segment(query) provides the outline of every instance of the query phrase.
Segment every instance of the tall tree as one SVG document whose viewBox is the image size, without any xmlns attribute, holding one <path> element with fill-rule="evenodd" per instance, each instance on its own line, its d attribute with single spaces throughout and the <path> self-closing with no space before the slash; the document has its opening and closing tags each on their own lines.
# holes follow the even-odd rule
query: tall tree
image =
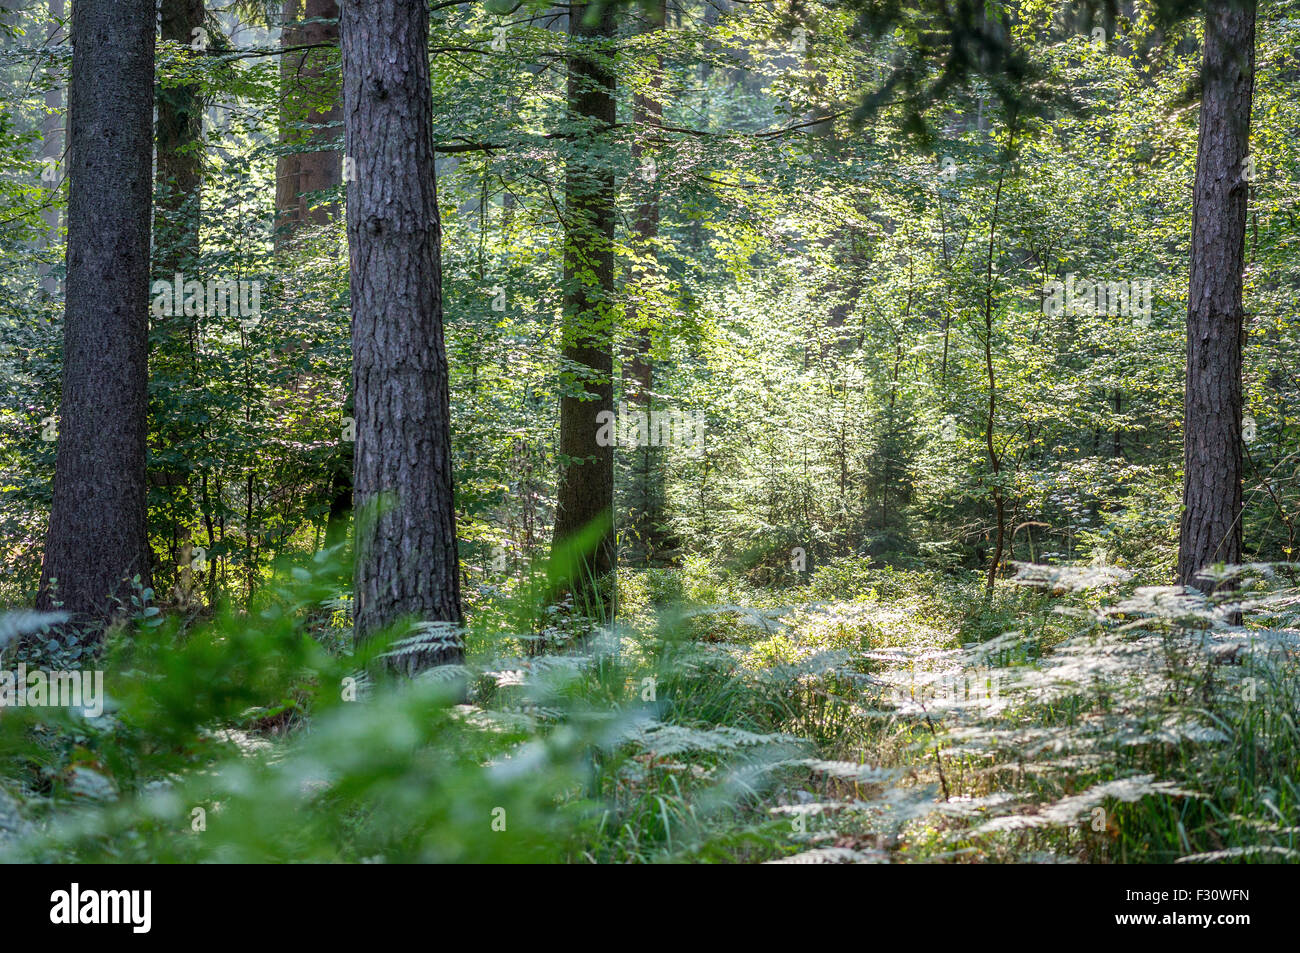
<svg viewBox="0 0 1300 953">
<path fill-rule="evenodd" d="M 1184 486 L 1177 577 L 1182 585 L 1197 585 L 1197 573 L 1215 563 L 1238 563 L 1242 556 L 1242 348 L 1244 331 L 1242 297 L 1246 216 L 1250 174 L 1249 139 L 1253 95 L 1256 0 L 1208 0 L 1205 20 L 1201 107 L 1194 193 L 1187 328 L 1187 357 L 1184 414 Z"/>
<path fill-rule="evenodd" d="M 69 99 L 70 161 L 62 395 L 51 514 L 37 604 L 44 609 L 58 599 L 69 611 L 99 615 L 111 608 L 110 597 L 123 594 L 132 575 L 149 576 L 146 530 L 146 481 L 147 339 L 155 9 L 152 0 L 78 0 L 72 14 L 73 55 Z"/>
<path fill-rule="evenodd" d="M 356 426 L 354 482 L 356 500 L 365 517 L 358 522 L 355 591 L 356 638 L 363 640 L 385 625 L 407 619 L 460 624 L 461 615 L 452 476 L 449 397 L 441 296 L 440 223 L 436 195 L 428 37 L 428 10 L 423 0 L 350 0 L 344 7 L 341 26 L 346 143 L 358 176 L 348 185 L 347 218 L 350 245 L 354 411 Z M 462 658 L 460 643 L 449 639 L 442 648 L 404 657 L 397 668 L 406 672 Z"/>
<path fill-rule="evenodd" d="M 595 539 L 578 550 L 575 572 L 581 590 L 594 597 L 587 584 L 609 572 L 615 564 L 612 522 L 613 492 L 613 445 L 600 445 L 601 414 L 613 411 L 612 350 L 613 242 L 615 219 L 614 168 L 604 140 L 616 119 L 615 82 L 607 41 L 615 35 L 614 11 L 609 4 L 598 12 L 585 4 L 570 6 L 567 108 L 570 139 L 566 166 L 563 265 L 564 279 L 562 349 L 566 389 L 561 399 L 559 449 L 561 459 L 553 542 L 556 553 L 566 553 L 579 537 L 594 532 Z"/>
<path fill-rule="evenodd" d="M 1244 327 L 1242 284 L 1247 203 L 1252 166 L 1248 149 L 1254 88 L 1256 0 L 1205 0 L 1198 151 L 1194 189 L 1188 308 L 1184 416 L 1184 483 L 1176 578 L 1181 585 L 1196 585 L 1199 572 L 1215 563 L 1238 563 L 1242 557 L 1242 351 Z M 938 93 L 979 73 L 991 79 L 995 95 L 1018 112 L 1044 105 L 1036 101 L 1046 85 L 1032 81 L 1042 72 L 1014 43 L 1002 11 L 976 0 L 923 4 L 919 11 L 903 5 L 850 0 L 864 32 L 880 37 L 907 17 L 924 16 L 930 29 L 913 32 L 906 51 L 880 92 L 867 97 L 866 106 L 874 108 L 893 96 L 901 97 L 915 127 L 924 128 L 922 112 Z M 1201 6 L 1180 0 L 1156 0 L 1152 21 L 1167 30 Z M 1099 12 L 1108 27 L 1114 22 L 1115 0 L 1086 0 L 1079 13 L 1089 25 Z M 935 70 L 920 69 L 928 61 Z"/>
</svg>

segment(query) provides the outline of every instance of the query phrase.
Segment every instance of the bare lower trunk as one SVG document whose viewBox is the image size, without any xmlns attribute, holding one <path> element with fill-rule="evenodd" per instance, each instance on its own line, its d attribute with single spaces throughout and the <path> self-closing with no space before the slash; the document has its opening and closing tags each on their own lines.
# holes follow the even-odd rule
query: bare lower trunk
<svg viewBox="0 0 1300 953">
<path fill-rule="evenodd" d="M 1184 420 L 1184 487 L 1177 578 L 1182 585 L 1198 585 L 1197 573 L 1216 563 L 1239 563 L 1242 557 L 1242 280 L 1248 185 L 1250 115 L 1253 95 L 1255 0 L 1211 0 L 1207 7 L 1202 78 L 1203 83 L 1193 215 L 1187 331 L 1187 357 Z"/>
<path fill-rule="evenodd" d="M 125 597 L 135 573 L 147 584 L 149 577 L 146 513 L 147 336 L 154 55 L 154 4 L 143 0 L 102 0 L 76 4 L 72 21 L 73 58 L 69 102 L 71 148 L 62 398 L 51 516 L 37 606 L 48 608 L 57 600 L 72 612 L 101 615 L 111 608 L 111 596 Z"/>
<path fill-rule="evenodd" d="M 440 230 L 435 181 L 426 5 L 420 0 L 348 0 L 341 20 L 347 153 L 356 159 L 357 179 L 349 183 L 347 219 L 350 250 L 355 441 L 354 486 L 359 511 L 355 581 L 356 638 L 363 641 L 385 626 L 403 620 L 461 623 L 458 558 L 453 499 L 449 400 L 441 299 Z M 459 641 L 449 639 L 442 647 L 404 658 L 393 667 L 408 674 L 433 665 L 458 661 L 463 655 Z"/>
<path fill-rule="evenodd" d="M 996 450 L 994 439 L 996 419 L 996 378 L 992 355 L 992 336 L 994 324 L 994 281 L 993 272 L 996 232 L 1006 171 L 1004 166 L 1000 172 L 989 229 L 989 241 L 986 266 L 986 283 L 984 299 L 984 360 L 988 383 L 988 396 L 985 426 L 986 449 L 990 465 L 995 521 L 994 551 L 986 579 L 986 595 L 991 598 L 1003 556 L 1006 529 L 1005 498 L 1001 484 L 1002 455 Z M 1007 154 L 1008 161 L 1014 140 L 1014 127 L 1008 141 Z"/>
</svg>

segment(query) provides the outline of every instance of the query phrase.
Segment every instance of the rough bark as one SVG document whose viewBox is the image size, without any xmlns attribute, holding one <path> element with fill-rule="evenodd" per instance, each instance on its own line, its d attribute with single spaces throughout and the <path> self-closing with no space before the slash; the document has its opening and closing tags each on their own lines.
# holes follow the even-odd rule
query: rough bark
<svg viewBox="0 0 1300 953">
<path fill-rule="evenodd" d="M 1202 75 L 1203 84 L 1194 196 L 1187 329 L 1187 356 L 1184 419 L 1184 487 L 1177 578 L 1182 585 L 1198 585 L 1197 573 L 1216 563 L 1238 563 L 1242 557 L 1242 344 L 1243 330 L 1242 281 L 1248 186 L 1244 173 L 1249 153 L 1249 132 L 1254 80 L 1255 0 L 1211 0 L 1207 7 Z"/>
<path fill-rule="evenodd" d="M 582 533 L 596 528 L 596 541 L 579 552 L 573 580 L 581 602 L 590 602 L 595 592 L 588 584 L 609 572 L 614 564 L 612 521 L 613 491 L 613 446 L 598 445 L 598 413 L 613 410 L 611 303 L 613 294 L 614 176 L 612 164 L 598 155 L 600 139 L 615 122 L 615 77 L 608 64 L 609 51 L 597 48 L 598 41 L 615 35 L 613 10 L 607 6 L 598 18 L 588 20 L 586 5 L 571 7 L 569 24 L 571 51 L 568 63 L 568 118 L 574 134 L 566 167 L 565 200 L 563 355 L 568 386 L 581 392 L 562 396 L 560 410 L 560 468 L 553 545 L 559 555 Z"/>
<path fill-rule="evenodd" d="M 299 225 L 324 224 L 335 214 L 336 206 L 326 203 L 312 208 L 311 193 L 335 187 L 342 181 L 342 157 L 337 150 L 324 147 L 338 138 L 338 129 L 327 125 L 341 120 L 341 109 L 337 95 L 329 95 L 327 109 L 318 110 L 302 101 L 319 99 L 322 92 L 333 93 L 327 67 L 330 51 L 326 49 L 309 49 L 281 55 L 281 144 L 305 140 L 305 151 L 282 154 L 277 159 L 276 175 L 277 245 L 282 245 Z M 339 40 L 339 7 L 335 0 L 284 0 L 281 48 L 290 48 L 313 44 L 336 44 Z M 304 135 L 301 126 L 309 127 Z"/>
<path fill-rule="evenodd" d="M 436 194 L 426 5 L 418 0 L 352 0 L 345 5 L 342 20 L 345 131 L 349 155 L 355 158 L 358 180 L 348 183 L 347 216 L 350 247 L 354 408 L 356 430 L 354 485 L 358 510 L 355 604 L 356 638 L 361 641 L 398 620 L 461 622 L 458 558 L 453 497 L 448 380 L 441 301 L 440 226 Z M 393 667 L 408 672 L 462 658 L 458 643 L 404 659 Z M 383 513 L 366 511 L 386 502 Z"/>
<path fill-rule="evenodd" d="M 147 334 L 154 53 L 154 5 L 149 0 L 82 0 L 73 9 L 71 36 L 74 48 L 69 99 L 70 151 L 66 297 L 63 349 L 63 379 L 52 508 L 37 605 L 46 608 L 56 600 L 75 613 L 101 615 L 111 608 L 110 595 L 124 596 L 133 575 L 149 578 L 146 515 Z"/>
</svg>

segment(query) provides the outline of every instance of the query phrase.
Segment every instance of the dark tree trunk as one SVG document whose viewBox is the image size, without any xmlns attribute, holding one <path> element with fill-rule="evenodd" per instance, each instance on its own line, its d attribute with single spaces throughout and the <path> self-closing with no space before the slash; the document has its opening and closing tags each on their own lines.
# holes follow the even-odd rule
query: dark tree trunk
<svg viewBox="0 0 1300 953">
<path fill-rule="evenodd" d="M 57 599 L 71 612 L 101 615 L 111 608 L 110 596 L 124 596 L 133 575 L 149 578 L 146 512 L 147 335 L 154 54 L 154 6 L 151 0 L 80 0 L 73 9 L 71 37 L 74 49 L 69 97 L 70 173 L 62 396 L 51 516 L 37 606 L 46 609 Z"/>
<path fill-rule="evenodd" d="M 304 141 L 309 151 L 285 153 L 277 157 L 276 176 L 277 245 L 283 244 L 298 225 L 327 223 L 334 213 L 336 207 L 327 203 L 313 208 L 309 194 L 337 186 L 342 178 L 342 158 L 338 150 L 321 147 L 337 139 L 338 129 L 326 125 L 340 121 L 341 113 L 337 95 L 331 96 L 329 108 L 320 112 L 300 104 L 305 97 L 317 98 L 328 80 L 326 67 L 331 51 L 327 49 L 310 49 L 284 54 L 281 59 L 281 144 Z M 337 44 L 339 40 L 339 7 L 335 0 L 285 0 L 282 10 L 283 22 L 281 45 L 285 49 L 313 44 Z M 333 22 L 301 22 L 320 19 Z M 304 132 L 299 126 L 313 126 Z"/>
<path fill-rule="evenodd" d="M 1242 346 L 1243 328 L 1242 283 L 1248 185 L 1245 177 L 1253 91 L 1256 0 L 1211 0 L 1207 7 L 1202 78 L 1203 86 L 1194 195 L 1187 330 L 1187 357 L 1184 420 L 1184 487 L 1177 578 L 1181 585 L 1198 585 L 1196 573 L 1216 563 L 1238 563 L 1242 557 Z"/>
<path fill-rule="evenodd" d="M 448 381 L 441 302 L 440 227 L 436 196 L 426 4 L 420 0 L 349 0 L 341 24 L 347 152 L 356 160 L 357 179 L 348 185 L 347 216 L 350 249 L 354 408 L 356 427 L 354 489 L 359 510 L 387 504 L 383 512 L 364 512 L 358 524 L 355 584 L 356 638 L 361 641 L 397 620 L 461 622 L 458 558 L 453 497 Z M 397 668 L 408 673 L 463 657 L 459 643 L 405 659 Z"/>
<path fill-rule="evenodd" d="M 596 593 L 588 584 L 609 572 L 614 566 L 612 519 L 613 493 L 613 446 L 598 445 L 598 414 L 613 410 L 611 306 L 613 294 L 614 172 L 608 156 L 599 156 L 600 141 L 615 121 L 615 76 L 607 61 L 611 53 L 595 44 L 615 35 L 614 16 L 610 6 L 589 23 L 586 5 L 570 7 L 571 52 L 568 65 L 568 117 L 573 136 L 566 168 L 565 207 L 563 357 L 575 370 L 564 375 L 568 387 L 580 393 L 561 397 L 559 447 L 561 457 L 553 544 L 556 555 L 566 552 L 584 530 L 596 537 L 578 551 L 572 580 L 583 595 L 579 602 L 591 601 Z"/>
</svg>

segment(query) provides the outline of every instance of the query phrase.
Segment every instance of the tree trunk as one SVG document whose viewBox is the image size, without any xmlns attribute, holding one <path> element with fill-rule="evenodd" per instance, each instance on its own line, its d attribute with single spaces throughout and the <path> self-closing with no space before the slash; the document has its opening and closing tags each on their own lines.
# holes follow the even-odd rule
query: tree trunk
<svg viewBox="0 0 1300 953">
<path fill-rule="evenodd" d="M 73 9 L 71 36 L 74 50 L 69 97 L 70 173 L 62 396 L 51 515 L 37 606 L 46 609 L 58 600 L 71 612 L 102 615 L 111 609 L 110 596 L 125 596 L 132 576 L 149 579 L 146 510 L 147 335 L 154 58 L 154 4 L 143 0 L 81 0 Z"/>
<path fill-rule="evenodd" d="M 1184 486 L 1177 577 L 1181 585 L 1197 585 L 1198 572 L 1216 563 L 1239 563 L 1242 557 L 1242 346 L 1243 328 L 1242 283 L 1248 185 L 1246 178 L 1254 76 L 1255 0 L 1210 0 L 1207 8 L 1202 72 L 1202 97 L 1193 214 L 1188 311 L 1184 430 Z"/>
<path fill-rule="evenodd" d="M 309 194 L 337 186 L 341 182 L 342 158 L 337 150 L 321 147 L 337 139 L 338 129 L 325 126 L 340 121 L 341 113 L 337 95 L 331 95 L 328 109 L 319 112 L 299 104 L 303 98 L 318 98 L 327 76 L 326 65 L 329 50 L 309 49 L 281 55 L 281 144 L 305 140 L 308 151 L 286 153 L 277 157 L 276 174 L 277 247 L 283 245 L 296 227 L 305 224 L 325 224 L 333 216 L 336 206 L 326 203 L 313 208 Z M 335 0 L 284 0 L 281 49 L 314 44 L 337 44 L 339 39 L 339 7 Z M 305 20 L 329 20 L 334 22 L 301 22 Z M 298 126 L 309 126 L 305 134 Z"/>
<path fill-rule="evenodd" d="M 607 5 L 598 17 L 589 21 L 587 5 L 571 6 L 569 25 L 571 49 L 568 66 L 568 116 L 573 135 L 566 167 L 565 206 L 563 355 L 567 368 L 563 376 L 567 387 L 579 393 L 562 396 L 560 410 L 560 469 L 552 553 L 568 566 L 579 604 L 594 602 L 596 591 L 590 584 L 614 568 L 612 517 L 613 495 L 613 446 L 598 445 L 599 414 L 613 411 L 611 306 L 613 294 L 614 176 L 609 158 L 597 155 L 602 137 L 615 121 L 615 76 L 607 61 L 609 50 L 594 48 L 592 43 L 615 36 L 613 9 Z M 582 533 L 582 543 L 577 553 L 569 549 Z"/>
<path fill-rule="evenodd" d="M 350 249 L 355 446 L 354 483 L 359 519 L 355 581 L 356 636 L 359 641 L 400 620 L 462 622 L 453 496 L 448 381 L 441 302 L 440 227 L 436 194 L 426 4 L 420 0 L 349 0 L 342 17 L 345 130 L 349 155 L 355 158 L 357 179 L 348 185 L 347 216 Z M 463 651 L 454 639 L 438 649 L 406 657 L 393 667 L 409 674 L 432 665 L 459 661 Z"/>
</svg>

